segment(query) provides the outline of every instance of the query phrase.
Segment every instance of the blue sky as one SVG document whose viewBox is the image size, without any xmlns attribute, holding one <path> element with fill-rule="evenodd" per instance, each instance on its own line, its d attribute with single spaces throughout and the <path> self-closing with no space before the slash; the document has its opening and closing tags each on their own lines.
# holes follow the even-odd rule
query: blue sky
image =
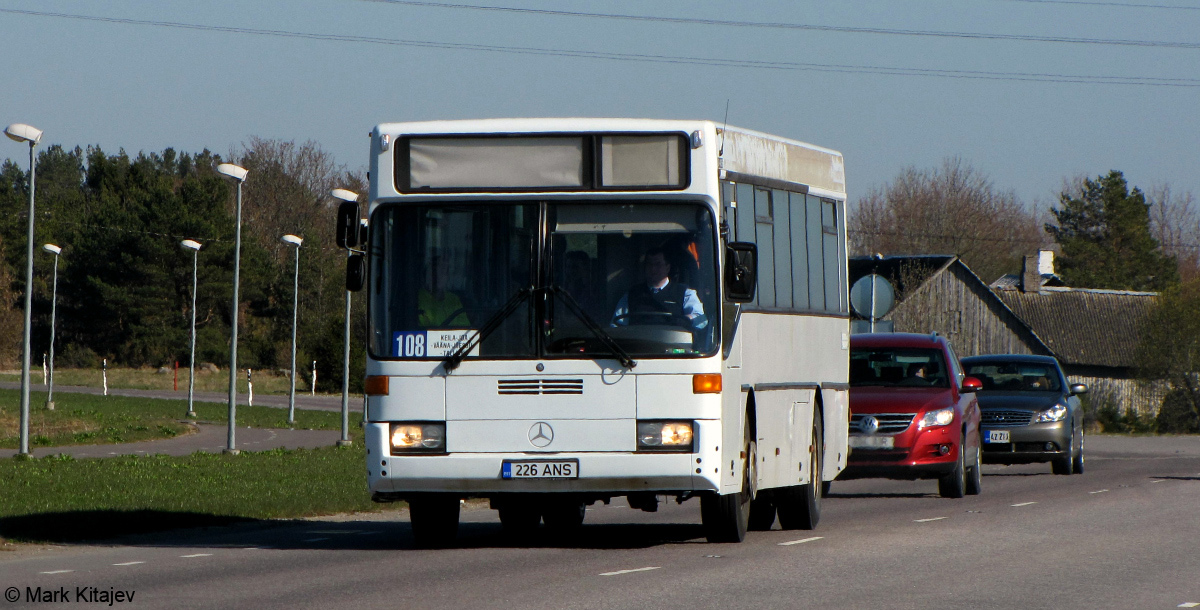
<svg viewBox="0 0 1200 610">
<path fill-rule="evenodd" d="M 1146 188 L 1165 184 L 1200 195 L 1200 3 L 1184 0 L 778 0 L 751 2 L 680 0 L 674 2 L 474 0 L 485 6 L 842 28 L 831 30 L 682 23 L 435 7 L 370 0 L 151 1 L 133 0 L 0 0 L 0 10 L 111 18 L 125 23 L 0 11 L 0 47 L 5 85 L 0 91 L 0 123 L 25 122 L 45 130 L 45 143 L 100 146 L 107 151 L 228 151 L 251 136 L 317 142 L 344 165 L 366 167 L 368 130 L 380 122 L 453 118 L 533 116 L 609 116 L 722 119 L 729 101 L 729 123 L 811 142 L 844 152 L 850 200 L 893 179 L 905 166 L 934 167 L 945 157 L 959 155 L 1027 204 L 1051 205 L 1065 178 L 1122 170 L 1133 184 Z M 818 70 L 730 67 L 469 50 L 461 45 L 697 58 L 818 65 Z M 1173 78 L 1184 87 L 1062 82 L 1076 76 Z M 1151 45 L 1038 42 L 1027 37 L 1149 41 Z M 958 71 L 955 78 L 875 73 L 877 68 Z M 855 32 L 863 28 L 970 34 L 958 37 Z M 998 80 L 962 78 L 962 71 L 1025 75 Z M 9 141 L 0 154 L 26 164 L 23 147 Z M 1057 74 L 1049 83 L 1014 79 L 1034 74 Z M 870 67 L 870 73 L 827 68 L 832 65 Z M 1025 39 L 986 39 L 974 34 L 1016 35 Z M 430 48 L 397 42 L 434 42 L 451 48 Z M 288 32 L 289 36 L 250 34 L 245 30 Z M 223 29 L 169 27 L 161 22 Z"/>
</svg>

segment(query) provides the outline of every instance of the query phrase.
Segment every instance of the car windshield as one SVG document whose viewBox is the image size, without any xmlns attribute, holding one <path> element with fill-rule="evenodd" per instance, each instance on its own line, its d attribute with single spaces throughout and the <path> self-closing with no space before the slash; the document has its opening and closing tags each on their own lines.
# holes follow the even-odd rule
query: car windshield
<svg viewBox="0 0 1200 610">
<path fill-rule="evenodd" d="M 1050 364 L 1014 362 L 986 362 L 966 365 L 967 375 L 975 377 L 981 381 L 983 390 L 1025 392 L 1059 392 L 1062 388 L 1057 368 Z"/>
<path fill-rule="evenodd" d="M 943 354 L 940 350 L 932 349 L 874 347 L 852 349 L 850 359 L 850 386 L 892 386 L 950 388 Z"/>
<path fill-rule="evenodd" d="M 465 358 L 605 357 L 624 354 L 633 357 L 683 357 L 714 353 L 719 319 L 716 276 L 715 232 L 709 208 L 699 204 L 638 201 L 564 203 L 520 200 L 509 204 L 461 202 L 379 206 L 371 218 L 370 347 L 375 358 L 438 359 L 448 356 L 500 311 L 508 312 Z"/>
</svg>

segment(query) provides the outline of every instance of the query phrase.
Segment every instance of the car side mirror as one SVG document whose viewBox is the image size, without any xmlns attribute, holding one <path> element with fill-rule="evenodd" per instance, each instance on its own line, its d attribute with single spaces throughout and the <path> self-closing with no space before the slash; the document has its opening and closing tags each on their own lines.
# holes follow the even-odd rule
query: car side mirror
<svg viewBox="0 0 1200 610">
<path fill-rule="evenodd" d="M 339 205 L 337 217 L 337 223 L 335 231 L 337 247 L 343 249 L 353 248 L 358 245 L 360 236 L 359 209 L 359 203 L 346 201 Z"/>
<path fill-rule="evenodd" d="M 726 244 L 724 278 L 725 296 L 728 301 L 738 303 L 749 302 L 754 299 L 757 281 L 757 248 L 755 244 L 747 242 L 732 242 Z"/>
<path fill-rule="evenodd" d="M 965 393 L 973 393 L 982 390 L 982 383 L 980 379 L 968 376 L 963 379 L 960 392 Z"/>
<path fill-rule="evenodd" d="M 1070 389 L 1071 393 L 1075 395 L 1080 395 L 1088 393 L 1088 386 L 1085 384 L 1071 384 Z"/>
<path fill-rule="evenodd" d="M 358 292 L 363 288 L 366 278 L 366 264 L 365 257 L 361 254 L 355 253 L 347 257 L 346 274 L 346 290 L 350 292 Z"/>
</svg>

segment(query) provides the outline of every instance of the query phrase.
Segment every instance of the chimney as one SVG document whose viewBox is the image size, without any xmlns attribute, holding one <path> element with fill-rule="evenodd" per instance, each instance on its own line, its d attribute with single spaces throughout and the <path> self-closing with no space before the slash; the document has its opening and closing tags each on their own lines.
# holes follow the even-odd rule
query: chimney
<svg viewBox="0 0 1200 610">
<path fill-rule="evenodd" d="M 1041 275 L 1039 272 L 1039 266 L 1040 252 L 1039 255 L 1028 255 L 1024 257 L 1021 281 L 1021 292 L 1038 292 L 1041 287 Z"/>
<path fill-rule="evenodd" d="M 1054 252 L 1051 250 L 1040 250 L 1038 253 L 1038 273 L 1041 275 L 1054 275 Z"/>
</svg>

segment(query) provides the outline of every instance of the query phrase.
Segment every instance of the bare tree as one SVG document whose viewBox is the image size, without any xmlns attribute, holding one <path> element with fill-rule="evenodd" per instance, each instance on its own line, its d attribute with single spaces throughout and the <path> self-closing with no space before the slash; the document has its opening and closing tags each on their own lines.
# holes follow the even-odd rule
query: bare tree
<svg viewBox="0 0 1200 610">
<path fill-rule="evenodd" d="M 850 248 L 854 254 L 952 254 L 958 256 L 985 281 L 990 281 L 1003 274 L 1019 271 L 1023 255 L 1034 252 L 1050 241 L 1040 230 L 1036 211 L 1027 210 L 1012 192 L 999 192 L 985 176 L 956 156 L 945 160 L 940 168 L 930 170 L 906 169 L 887 187 L 874 190 L 856 202 L 849 219 Z"/>
<path fill-rule="evenodd" d="M 1200 211 L 1191 192 L 1180 194 L 1174 193 L 1169 184 L 1151 188 L 1147 196 L 1150 203 L 1150 218 L 1152 234 L 1158 242 L 1163 253 L 1173 257 L 1177 260 L 1180 278 L 1184 282 L 1200 279 Z"/>
</svg>

